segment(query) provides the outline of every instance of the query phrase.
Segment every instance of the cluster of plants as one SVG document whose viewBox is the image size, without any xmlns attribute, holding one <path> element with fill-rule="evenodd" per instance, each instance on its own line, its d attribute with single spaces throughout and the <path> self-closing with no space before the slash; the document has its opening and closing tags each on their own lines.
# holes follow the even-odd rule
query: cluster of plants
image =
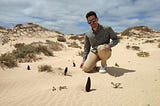
<svg viewBox="0 0 160 106">
<path fill-rule="evenodd" d="M 51 66 L 49 65 L 40 65 L 42 66 L 38 66 L 38 72 L 53 72 L 53 70 Z"/>
<path fill-rule="evenodd" d="M 68 47 L 78 48 L 82 49 L 83 48 L 76 43 L 77 42 L 73 42 L 69 44 Z"/>
<path fill-rule="evenodd" d="M 131 49 L 139 51 L 140 49 L 140 47 L 138 46 L 133 46 L 127 45 L 126 48 L 128 49 L 132 48 Z"/>
<path fill-rule="evenodd" d="M 48 48 L 54 51 L 59 51 L 63 49 L 61 48 L 65 47 L 61 44 L 60 43 L 48 40 L 46 40 L 46 42 L 48 46 Z"/>
<path fill-rule="evenodd" d="M 16 44 L 15 47 L 17 49 L 13 50 L 10 54 L 9 52 L 4 54 L 1 54 L 0 59 L 0 64 L 3 65 L 4 65 L 10 68 L 15 67 L 17 66 L 17 62 L 27 62 L 36 61 L 38 58 L 37 59 L 36 54 L 38 54 L 42 53 L 47 56 L 53 56 L 52 50 L 51 52 L 47 47 L 47 46 L 40 45 L 38 46 L 33 46 L 30 44 L 27 45 L 23 44 Z"/>
<path fill-rule="evenodd" d="M 63 36 L 58 36 L 57 39 L 57 41 L 62 42 L 66 42 L 66 38 Z"/>
<path fill-rule="evenodd" d="M 141 51 L 139 46 L 133 46 L 127 45 L 126 48 L 129 49 L 130 49 L 130 48 L 134 50 L 139 51 L 137 54 L 137 56 L 142 57 L 147 57 L 151 55 L 147 52 Z"/>
<path fill-rule="evenodd" d="M 150 54 L 147 52 L 141 51 L 137 53 L 137 56 L 142 57 L 148 57 Z"/>
<path fill-rule="evenodd" d="M 74 35 L 70 36 L 70 38 L 69 39 L 82 41 L 84 39 L 84 35 L 83 34 L 81 35 Z"/>
<path fill-rule="evenodd" d="M 158 48 L 160 48 L 160 42 L 158 45 Z"/>
<path fill-rule="evenodd" d="M 79 51 L 78 53 L 78 57 L 79 56 L 83 57 L 83 53 L 85 53 L 83 51 Z"/>
</svg>

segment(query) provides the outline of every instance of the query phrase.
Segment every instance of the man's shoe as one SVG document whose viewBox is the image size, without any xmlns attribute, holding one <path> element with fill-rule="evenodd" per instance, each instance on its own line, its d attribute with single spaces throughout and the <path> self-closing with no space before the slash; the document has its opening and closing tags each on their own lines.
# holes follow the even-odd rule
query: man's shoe
<svg viewBox="0 0 160 106">
<path fill-rule="evenodd" d="M 101 73 L 106 73 L 107 72 L 106 67 L 102 67 L 102 65 L 99 71 Z"/>
</svg>

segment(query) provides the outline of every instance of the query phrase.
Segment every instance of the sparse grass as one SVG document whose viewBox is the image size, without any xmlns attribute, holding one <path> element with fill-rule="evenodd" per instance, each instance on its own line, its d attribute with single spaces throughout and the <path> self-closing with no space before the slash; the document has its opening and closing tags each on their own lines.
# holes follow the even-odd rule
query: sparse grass
<svg viewBox="0 0 160 106">
<path fill-rule="evenodd" d="M 68 39 L 79 40 L 79 36 L 72 36 Z"/>
<path fill-rule="evenodd" d="M 118 39 L 123 39 L 123 36 L 118 36 Z"/>
<path fill-rule="evenodd" d="M 78 54 L 79 56 L 83 57 L 83 53 L 85 53 L 83 51 L 79 51 Z"/>
<path fill-rule="evenodd" d="M 38 66 L 38 72 L 53 72 L 53 70 L 51 66 L 49 65 L 40 65 L 42 66 Z"/>
<path fill-rule="evenodd" d="M 58 36 L 57 39 L 59 42 L 66 42 L 66 38 L 63 36 Z"/>
<path fill-rule="evenodd" d="M 134 27 L 130 27 L 125 30 L 120 34 L 123 36 L 131 36 L 136 34 L 130 31 L 133 29 L 138 31 L 142 31 L 140 32 L 144 34 L 146 32 L 150 32 L 150 33 L 154 32 L 154 31 L 150 29 L 146 26 L 136 26 Z M 140 38 L 144 36 L 139 35 L 136 37 Z"/>
<path fill-rule="evenodd" d="M 150 54 L 147 52 L 141 51 L 137 53 L 137 56 L 142 57 L 148 57 Z"/>
<path fill-rule="evenodd" d="M 82 41 L 84 39 L 84 35 L 72 35 L 69 39 L 77 40 Z"/>
<path fill-rule="evenodd" d="M 138 46 L 132 46 L 132 49 L 135 50 L 139 51 L 140 49 L 140 47 Z"/>
<path fill-rule="evenodd" d="M 156 41 L 152 40 L 147 40 L 143 43 L 154 43 Z"/>
<path fill-rule="evenodd" d="M 26 44 L 22 43 L 18 43 L 14 45 L 15 48 L 19 48 L 24 46 Z"/>
<path fill-rule="evenodd" d="M 129 45 L 127 45 L 126 48 L 129 49 L 132 47 Z"/>
<path fill-rule="evenodd" d="M 64 35 L 63 34 L 63 33 L 59 31 L 55 31 L 56 33 Z"/>
<path fill-rule="evenodd" d="M 46 40 L 47 44 L 48 44 L 49 48 L 55 51 L 59 51 L 63 49 L 61 48 L 65 47 L 61 44 L 57 42 L 49 41 L 51 40 Z"/>
<path fill-rule="evenodd" d="M 158 48 L 160 48 L 160 42 L 158 45 Z"/>
<path fill-rule="evenodd" d="M 40 45 L 36 47 L 29 44 L 27 45 L 22 45 L 12 52 L 18 60 L 18 58 L 27 58 L 29 56 L 31 59 L 33 55 L 33 59 L 35 56 L 34 54 L 38 54 L 42 52 L 43 53 L 45 54 L 43 55 L 49 56 L 53 56 L 53 54 L 47 47 L 47 46 Z"/>
<path fill-rule="evenodd" d="M 36 54 L 37 54 L 41 52 L 45 54 L 43 55 L 49 56 L 53 56 L 52 50 L 51 52 L 47 47 L 47 46 L 38 45 L 40 46 L 36 47 Z"/>
<path fill-rule="evenodd" d="M 7 35 L 3 36 L 1 36 L 2 45 L 3 45 L 9 42 L 10 41 L 10 37 Z"/>
<path fill-rule="evenodd" d="M 43 55 L 49 56 L 53 56 L 53 53 L 49 50 L 48 50 L 47 46 L 44 46 L 40 45 L 36 47 L 29 44 L 30 45 L 18 44 L 14 46 L 17 48 L 11 52 L 13 53 L 6 53 L 1 55 L 0 58 L 0 64 L 3 65 L 4 65 L 10 68 L 15 67 L 17 66 L 17 62 L 23 63 L 26 62 L 30 62 L 38 60 L 39 58 L 36 57 L 36 54 L 38 54 L 42 52 L 43 53 L 45 54 Z"/>
<path fill-rule="evenodd" d="M 22 46 L 23 45 L 20 46 L 15 50 L 12 51 L 12 53 L 16 58 L 16 59 L 20 58 L 24 58 L 28 57 L 29 54 L 33 54 L 36 53 L 36 48 L 30 45 L 26 45 Z"/>
<path fill-rule="evenodd" d="M 131 49 L 139 51 L 140 49 L 140 47 L 138 46 L 133 46 L 127 45 L 126 48 L 128 49 L 133 48 Z"/>
<path fill-rule="evenodd" d="M 77 44 L 76 42 L 72 42 L 72 43 L 68 45 L 68 47 L 79 48 L 81 49 L 82 47 Z"/>
<path fill-rule="evenodd" d="M 4 66 L 4 65 L 8 67 L 8 68 L 17 67 L 17 63 L 15 57 L 15 56 L 10 53 L 4 53 L 6 54 L 2 54 L 0 57 L 0 66 Z"/>
</svg>

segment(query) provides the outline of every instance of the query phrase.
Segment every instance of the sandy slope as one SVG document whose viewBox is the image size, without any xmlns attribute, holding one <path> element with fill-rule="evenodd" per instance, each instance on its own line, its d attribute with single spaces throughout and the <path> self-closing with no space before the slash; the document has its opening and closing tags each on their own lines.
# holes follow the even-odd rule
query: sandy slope
<svg viewBox="0 0 160 106">
<path fill-rule="evenodd" d="M 123 39 L 117 46 L 113 48 L 112 56 L 108 62 L 108 72 L 104 74 L 97 73 L 86 73 L 82 72 L 79 66 L 83 57 L 78 56 L 78 52 L 82 50 L 74 48 L 66 48 L 62 51 L 54 52 L 55 57 L 47 57 L 42 55 L 43 59 L 36 62 L 28 63 L 23 63 L 19 64 L 19 67 L 11 69 L 0 70 L 0 106 L 159 106 L 160 102 L 160 53 L 160 49 L 157 47 L 158 43 L 148 44 L 138 44 L 139 42 L 135 40 L 131 41 L 127 39 Z M 141 49 L 150 53 L 150 56 L 145 58 L 136 56 L 137 51 L 126 49 L 126 45 L 134 43 L 139 45 Z M 38 72 L 38 66 L 43 64 L 52 65 L 54 72 Z M 84 89 L 86 82 L 88 76 L 90 76 L 92 84 L 91 89 L 93 90 L 90 92 L 85 92 Z M 116 83 L 122 83 L 118 88 L 113 88 L 111 82 Z M 37 41 L 40 39 L 30 38 L 30 40 L 20 41 L 23 42 L 28 42 Z M 63 73 L 65 67 L 68 67 L 68 76 L 64 76 Z M 74 60 L 76 64 L 76 68 L 71 65 Z M 26 69 L 27 65 L 31 65 L 31 70 Z M 116 62 L 120 66 L 118 67 L 114 66 Z M 5 50 L 1 48 L 1 53 Z M 56 90 L 52 90 L 54 86 Z M 65 88 L 60 90 L 60 87 Z M 9 43 L 7 47 L 9 48 Z"/>
</svg>

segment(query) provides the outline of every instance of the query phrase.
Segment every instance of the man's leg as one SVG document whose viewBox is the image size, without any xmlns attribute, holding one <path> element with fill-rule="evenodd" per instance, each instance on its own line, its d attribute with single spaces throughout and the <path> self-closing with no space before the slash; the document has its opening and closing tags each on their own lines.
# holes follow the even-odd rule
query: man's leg
<svg viewBox="0 0 160 106">
<path fill-rule="evenodd" d="M 101 66 L 104 67 L 108 65 L 106 63 L 109 58 L 110 58 L 111 54 L 111 50 L 106 48 L 105 45 L 100 45 L 99 47 L 98 45 L 97 52 L 98 50 L 98 55 L 101 60 Z"/>
<path fill-rule="evenodd" d="M 86 61 L 84 63 L 82 70 L 85 72 L 91 72 L 96 65 L 96 64 L 99 59 L 97 55 L 95 53 L 91 52 L 90 52 L 87 57 Z"/>
</svg>

